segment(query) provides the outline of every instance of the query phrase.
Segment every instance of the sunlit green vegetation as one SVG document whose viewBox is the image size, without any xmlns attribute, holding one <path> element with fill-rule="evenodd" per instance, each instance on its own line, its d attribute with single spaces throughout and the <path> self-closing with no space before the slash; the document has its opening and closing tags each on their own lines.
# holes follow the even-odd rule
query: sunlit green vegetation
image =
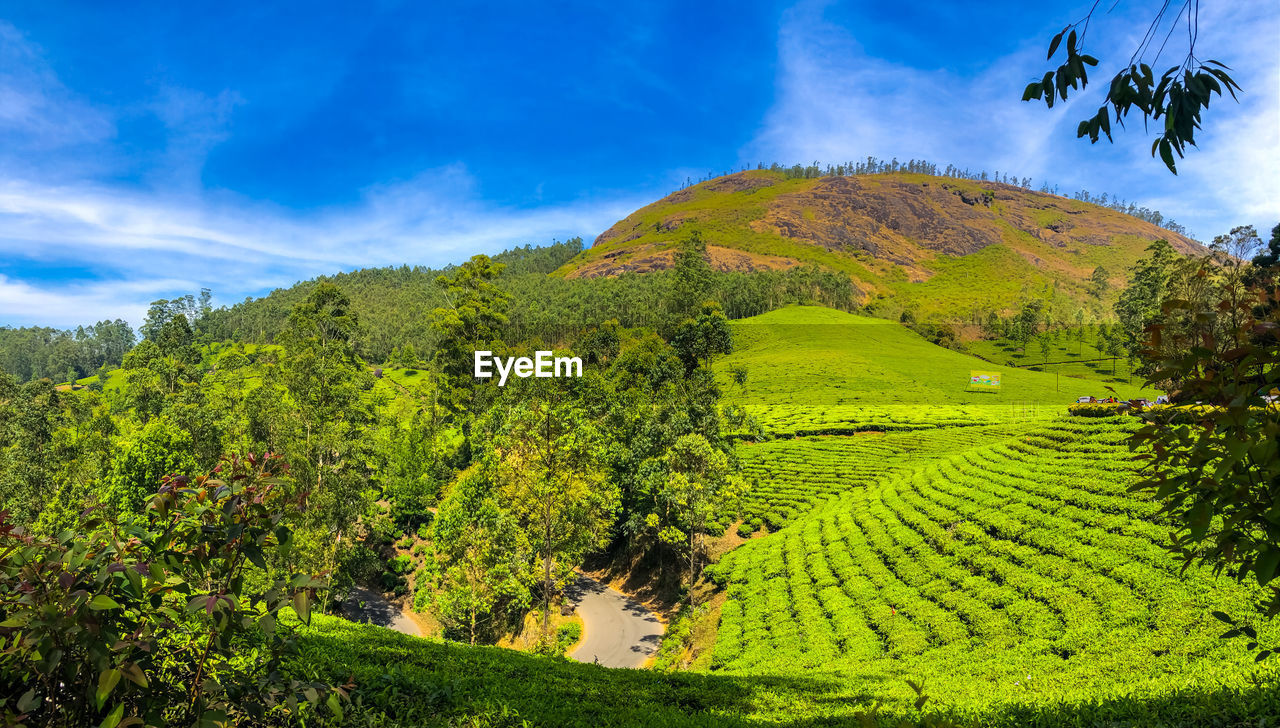
<svg viewBox="0 0 1280 728">
<path fill-rule="evenodd" d="M 1258 592 L 1198 568 L 1180 575 L 1180 565 L 1163 547 L 1168 535 L 1155 502 L 1129 493 L 1138 465 L 1129 461 L 1126 440 L 1134 425 L 1090 421 L 1031 426 L 1013 438 L 950 443 L 951 455 L 840 492 L 767 539 L 750 541 L 724 558 L 713 572 L 727 589 L 712 661 L 713 671 L 731 674 L 837 674 L 850 684 L 877 685 L 875 694 L 908 703 L 913 694 L 903 679 L 928 679 L 929 693 L 958 713 L 987 724 L 1021 720 L 1039 725 L 1067 706 L 1080 721 L 1123 717 L 1141 722 L 1204 720 L 1211 714 L 1278 709 L 1271 698 L 1265 708 L 1236 696 L 1208 706 L 1195 695 L 1245 696 L 1256 679 L 1270 679 L 1276 667 L 1258 668 L 1241 645 L 1221 640 L 1205 620 L 1210 610 L 1245 613 Z M 796 445 L 800 459 L 814 456 L 815 441 L 779 442 L 780 450 Z"/>
<path fill-rule="evenodd" d="M 744 443 L 737 450 L 745 476 L 752 485 L 743 510 L 749 527 L 767 526 L 771 530 L 776 530 L 824 500 L 854 488 L 866 487 L 903 469 L 974 446 L 1016 436 L 1027 428 L 1023 425 L 996 426 L 950 426 L 903 433 L 866 433 L 849 437 L 824 436 L 777 440 L 758 444 Z"/>
<path fill-rule="evenodd" d="M 797 306 L 733 322 L 735 352 L 716 361 L 715 370 L 727 400 L 742 407 L 766 434 L 844 434 L 867 430 L 900 430 L 997 423 L 1047 417 L 1060 413 L 1075 399 L 1077 387 L 1069 380 L 1064 384 L 1052 374 L 1001 366 L 934 345 L 900 324 L 821 308 Z M 968 384 L 971 371 L 1000 371 L 1003 383 L 999 392 L 974 391 Z M 1127 398 L 1146 394 L 1140 387 L 1115 383 L 1116 392 Z"/>
</svg>

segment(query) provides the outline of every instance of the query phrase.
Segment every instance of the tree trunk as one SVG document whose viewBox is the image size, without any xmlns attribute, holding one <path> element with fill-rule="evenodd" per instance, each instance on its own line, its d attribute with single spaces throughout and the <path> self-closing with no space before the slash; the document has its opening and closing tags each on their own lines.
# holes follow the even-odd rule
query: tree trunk
<svg viewBox="0 0 1280 728">
<path fill-rule="evenodd" d="M 690 592 L 691 594 L 693 585 L 696 580 L 696 542 L 697 530 L 691 523 L 690 530 Z"/>
<path fill-rule="evenodd" d="M 543 636 L 547 635 L 549 631 L 549 615 L 551 590 L 552 586 L 551 579 L 551 561 L 549 551 L 544 556 L 544 603 L 542 625 L 542 630 Z"/>
</svg>

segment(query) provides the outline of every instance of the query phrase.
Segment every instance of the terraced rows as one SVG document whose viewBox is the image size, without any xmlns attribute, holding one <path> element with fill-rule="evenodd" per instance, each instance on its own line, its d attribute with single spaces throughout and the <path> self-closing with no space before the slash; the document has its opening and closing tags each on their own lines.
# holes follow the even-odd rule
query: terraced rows
<svg viewBox="0 0 1280 728">
<path fill-rule="evenodd" d="M 963 437 L 931 443 L 924 449 L 956 451 L 916 469 L 897 468 L 893 475 L 827 500 L 774 535 L 744 544 L 715 566 L 712 575 L 728 587 L 712 661 L 715 668 L 742 671 L 782 671 L 832 667 L 898 673 L 904 664 L 943 681 L 939 690 L 982 702 L 1009 688 L 1018 672 L 1039 676 L 1036 690 L 1118 690 L 1168 674 L 1203 675 L 1206 666 L 1245 659 L 1238 644 L 1218 640 L 1210 609 L 1246 614 L 1253 591 L 1196 569 L 1179 577 L 1179 565 L 1161 547 L 1168 535 L 1153 503 L 1127 491 L 1136 470 L 1124 442 L 1129 424 L 1056 422 L 989 445 L 962 449 Z M 778 503 L 811 502 L 842 474 L 871 481 L 865 469 L 886 456 L 871 444 L 793 441 L 794 458 L 778 452 L 751 458 L 752 469 L 775 468 L 775 482 L 803 477 L 802 465 L 829 457 L 824 477 L 810 476 L 811 488 L 794 493 L 777 487 Z M 840 454 L 858 453 L 862 464 L 840 465 Z M 885 437 L 877 445 L 906 444 Z"/>
<path fill-rule="evenodd" d="M 1002 425 L 981 427 L 954 427 L 902 433 L 870 433 L 856 436 L 799 438 L 755 444 L 740 444 L 737 451 L 746 477 L 752 488 L 745 500 L 745 519 L 757 527 L 763 525 L 774 531 L 803 514 L 819 502 L 850 489 L 867 486 L 904 467 L 915 466 L 930 459 L 1011 437 L 1026 427 Z"/>
<path fill-rule="evenodd" d="M 905 404 L 817 404 L 808 402 L 797 404 L 775 402 L 767 405 L 744 403 L 742 408 L 755 419 L 766 433 L 798 437 L 813 435 L 850 435 L 869 431 L 900 432 L 1045 420 L 1061 415 L 1066 406 L 1016 403 L 955 405 Z"/>
</svg>

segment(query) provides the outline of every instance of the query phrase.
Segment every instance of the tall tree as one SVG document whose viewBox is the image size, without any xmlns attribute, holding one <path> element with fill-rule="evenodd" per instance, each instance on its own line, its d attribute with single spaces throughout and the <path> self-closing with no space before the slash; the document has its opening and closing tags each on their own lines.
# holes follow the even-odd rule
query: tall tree
<svg viewBox="0 0 1280 728">
<path fill-rule="evenodd" d="M 1150 254 L 1131 269 L 1129 285 L 1121 293 L 1114 309 L 1119 320 L 1120 336 L 1131 356 L 1136 357 L 1140 355 L 1146 340 L 1145 330 L 1160 313 L 1162 303 L 1166 298 L 1171 276 L 1180 257 L 1166 241 L 1159 240 L 1150 244 L 1146 250 Z"/>
<path fill-rule="evenodd" d="M 674 259 L 671 289 L 666 302 L 666 308 L 671 327 L 677 326 L 682 321 L 696 317 L 701 307 L 708 299 L 712 292 L 712 275 L 707 248 L 700 231 L 695 230 L 682 241 Z"/>
<path fill-rule="evenodd" d="M 450 276 L 441 275 L 436 280 L 436 286 L 443 294 L 446 304 L 433 310 L 431 326 L 436 331 L 439 341 L 434 358 L 435 371 L 439 374 L 448 393 L 445 403 L 454 412 L 464 411 L 472 401 L 477 380 L 473 376 L 474 354 L 477 350 L 502 351 L 501 328 L 508 321 L 504 314 L 511 297 L 494 283 L 503 270 L 503 264 L 494 262 L 486 255 L 477 255 L 455 269 Z"/>
<path fill-rule="evenodd" d="M 374 380 L 355 351 L 359 323 L 345 294 L 334 283 L 322 282 L 289 314 L 288 327 L 281 336 L 285 352 L 280 364 L 281 378 L 295 407 L 294 416 L 300 430 L 287 444 L 292 475 L 308 507 L 307 524 L 323 533 L 322 543 L 329 572 L 335 568 L 340 544 L 370 502 L 365 462 L 372 444 L 365 430 L 374 420 L 362 394 L 371 388 Z"/>
<path fill-rule="evenodd" d="M 1110 288 L 1109 273 L 1103 266 L 1097 266 L 1093 271 L 1090 277 L 1088 288 L 1091 296 L 1101 299 Z"/>
<path fill-rule="evenodd" d="M 666 456 L 669 474 L 662 492 L 663 500 L 679 515 L 664 530 L 666 541 L 681 537 L 687 545 L 690 585 L 697 580 L 701 537 L 707 532 L 708 523 L 720 512 L 735 509 L 739 500 L 745 491 L 745 483 L 732 469 L 725 453 L 715 448 L 700 434 L 688 434 L 678 438 Z"/>
<path fill-rule="evenodd" d="M 503 500 L 521 524 L 529 544 L 541 563 L 544 638 L 548 635 L 550 605 L 553 592 L 567 580 L 586 553 L 606 545 L 618 501 L 618 487 L 607 479 L 601 458 L 605 436 L 574 402 L 558 401 L 554 388 L 550 388 L 550 397 L 532 397 L 512 406 L 494 440 L 495 474 Z"/>
<path fill-rule="evenodd" d="M 430 566 L 434 590 L 432 597 L 436 614 L 447 624 L 466 633 L 471 644 L 507 609 L 525 608 L 530 595 L 528 585 L 536 571 L 530 544 L 509 511 L 503 507 L 489 471 L 491 463 L 481 463 L 460 474 L 440 508 L 432 527 L 433 562 Z"/>
<path fill-rule="evenodd" d="M 730 327 L 718 304 L 710 300 L 702 305 L 695 318 L 687 319 L 677 326 L 671 340 L 672 345 L 684 362 L 686 370 L 691 372 L 701 364 L 710 369 L 715 356 L 733 352 L 733 342 Z"/>
</svg>

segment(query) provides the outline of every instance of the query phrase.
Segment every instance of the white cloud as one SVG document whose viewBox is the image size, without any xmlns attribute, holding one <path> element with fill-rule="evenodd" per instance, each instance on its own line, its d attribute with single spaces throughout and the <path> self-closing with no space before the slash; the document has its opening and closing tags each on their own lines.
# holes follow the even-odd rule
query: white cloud
<svg viewBox="0 0 1280 728">
<path fill-rule="evenodd" d="M 0 296 L 0 322 L 67 326 L 98 316 L 93 310 L 134 311 L 127 319 L 136 325 L 149 300 L 193 292 L 203 286 L 213 289 L 222 303 L 317 275 L 362 267 L 408 264 L 436 266 L 459 262 L 477 251 L 492 253 L 513 245 L 593 235 L 643 203 L 640 199 L 583 202 L 530 209 L 496 207 L 475 198 L 470 177 L 460 166 L 429 171 L 413 181 L 371 189 L 359 204 L 303 214 L 226 195 L 168 197 L 152 193 L 114 190 L 92 185 L 53 187 L 11 179 L 0 184 L 0 256 L 41 262 L 91 264 L 110 278 L 130 283 L 45 287 L 9 280 Z"/>
<path fill-rule="evenodd" d="M 1200 147 L 1179 163 L 1180 177 L 1171 176 L 1149 155 L 1150 137 L 1137 122 L 1116 134 L 1116 143 L 1092 145 L 1075 138 L 1075 123 L 1093 114 L 1105 94 L 1106 71 L 1097 72 L 1089 92 L 1047 111 L 1042 104 L 1020 102 L 1021 89 L 1036 71 L 1045 68 L 1041 37 L 1030 38 L 1018 52 L 994 59 L 977 74 L 964 75 L 944 69 L 924 69 L 867 55 L 858 42 L 858 28 L 837 27 L 824 18 L 824 3 L 801 3 L 787 12 L 779 31 L 776 99 L 756 138 L 742 150 L 742 160 L 773 159 L 790 162 L 838 162 L 868 157 L 928 158 L 932 162 L 1015 174 L 1059 185 L 1065 194 L 1080 189 L 1117 194 L 1161 210 L 1206 238 L 1244 221 L 1269 229 L 1280 217 L 1280 65 L 1273 43 L 1280 34 L 1280 13 L 1265 3 L 1219 3 L 1201 13 L 1198 53 L 1212 53 L 1236 67 L 1236 79 L 1247 89 L 1239 104 L 1215 99 L 1206 115 Z M 1125 59 L 1144 31 L 1141 10 L 1131 17 L 1099 16 L 1090 31 L 1089 46 L 1108 68 Z"/>
<path fill-rule="evenodd" d="M 10 23 L 0 20 L 0 133 L 4 133 L 9 156 L 18 151 L 30 153 L 82 144 L 100 142 L 113 136 L 116 130 L 110 115 L 94 108 L 64 86 L 43 59 L 41 49 L 26 39 L 24 35 Z"/>
<path fill-rule="evenodd" d="M 165 147 L 156 165 L 145 165 L 110 145 L 115 132 L 113 117 L 76 96 L 61 83 L 38 48 L 12 26 L 0 20 L 0 262 L 0 325 L 73 325 L 119 316 L 138 326 L 150 301 L 213 288 L 216 303 L 230 303 L 314 276 L 363 267 L 401 264 L 439 266 L 517 245 L 596 234 L 648 200 L 624 194 L 536 208 L 499 206 L 483 201 L 471 176 L 461 164 L 423 171 L 413 179 L 368 188 L 355 204 L 301 212 L 224 191 L 203 190 L 199 177 L 208 152 L 227 137 L 240 96 L 230 89 L 214 95 L 165 85 L 145 108 L 123 110 L 122 115 L 151 114 L 166 127 Z M 162 170 L 144 174 L 144 185 L 103 182 L 114 172 L 141 166 Z M 39 270 L 92 270 L 45 280 Z"/>
<path fill-rule="evenodd" d="M 103 320 L 123 319 L 137 324 L 141 322 L 146 312 L 148 302 L 164 296 L 167 291 L 176 290 L 189 291 L 194 290 L 192 281 L 171 279 L 149 279 L 145 281 L 104 281 L 44 288 L 0 275 L 0 311 L 10 312 L 5 318 L 13 317 L 17 320 L 12 323 L 46 325 L 65 327 L 91 324 Z"/>
</svg>

